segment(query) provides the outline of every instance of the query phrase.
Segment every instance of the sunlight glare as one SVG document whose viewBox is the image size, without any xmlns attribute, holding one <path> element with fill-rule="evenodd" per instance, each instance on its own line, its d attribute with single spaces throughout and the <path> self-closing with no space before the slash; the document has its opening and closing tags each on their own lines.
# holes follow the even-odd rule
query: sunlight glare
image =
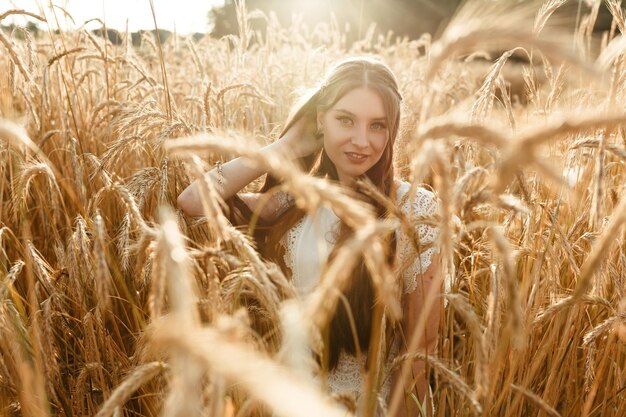
<svg viewBox="0 0 626 417">
<path fill-rule="evenodd" d="M 122 31 L 126 30 L 127 23 L 130 31 L 154 29 L 154 23 L 149 0 L 63 0 L 52 3 L 65 9 L 72 17 L 74 21 L 64 16 L 60 10 L 56 9 L 60 27 L 68 28 L 79 27 L 87 20 L 98 18 L 104 21 L 108 27 Z M 224 5 L 224 0 L 208 0 L 204 1 L 184 0 L 153 0 L 158 28 L 176 31 L 180 34 L 187 34 L 197 32 L 208 32 L 208 13 L 212 7 Z M 9 8 L 23 9 L 32 12 L 39 13 L 42 7 L 46 16 L 52 17 L 47 6 L 48 2 L 41 0 L 9 0 Z M 98 28 L 102 25 L 98 21 L 87 24 L 90 29 Z M 17 16 L 14 20 L 16 24 L 24 24 L 24 18 Z M 54 22 L 54 18 L 49 21 Z"/>
</svg>

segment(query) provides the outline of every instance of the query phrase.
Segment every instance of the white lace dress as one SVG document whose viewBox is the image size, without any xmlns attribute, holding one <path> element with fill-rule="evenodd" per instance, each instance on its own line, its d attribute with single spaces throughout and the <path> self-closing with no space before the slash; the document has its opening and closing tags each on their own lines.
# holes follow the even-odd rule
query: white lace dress
<svg viewBox="0 0 626 417">
<path fill-rule="evenodd" d="M 340 225 L 338 217 L 329 208 L 320 208 L 315 216 L 306 215 L 288 231 L 282 241 L 285 248 L 285 263 L 291 269 L 293 282 L 300 296 L 305 299 L 318 283 L 321 272 L 334 245 Z M 396 265 L 411 265 L 403 271 L 404 293 L 410 293 L 416 289 L 416 277 L 429 268 L 432 256 L 436 251 L 436 244 L 422 251 L 419 256 L 406 233 L 396 230 L 397 254 Z M 362 372 L 365 362 L 365 356 L 358 358 L 343 351 L 335 369 L 329 374 L 328 385 L 332 393 L 354 395 L 357 399 L 361 394 L 363 381 Z M 411 219 L 417 216 L 430 216 L 436 213 L 438 206 L 437 200 L 433 193 L 423 188 L 418 188 L 413 198 L 408 198 L 410 186 L 407 182 L 401 182 L 396 192 L 397 202 L 405 216 Z M 421 223 L 416 229 L 420 244 L 427 246 L 434 243 L 437 233 L 436 228 Z M 390 389 L 390 378 L 386 378 L 380 393 L 383 399 L 387 399 Z M 386 367 L 389 372 L 393 354 L 391 354 Z"/>
</svg>

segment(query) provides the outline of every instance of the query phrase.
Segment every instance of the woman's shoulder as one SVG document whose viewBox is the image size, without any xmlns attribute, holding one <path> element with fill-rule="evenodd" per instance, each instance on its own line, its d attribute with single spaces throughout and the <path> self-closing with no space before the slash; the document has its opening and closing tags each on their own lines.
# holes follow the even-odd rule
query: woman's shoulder
<svg viewBox="0 0 626 417">
<path fill-rule="evenodd" d="M 396 203 L 405 215 L 434 215 L 438 210 L 439 204 L 436 195 L 431 191 L 426 188 L 420 186 L 416 186 L 413 191 L 410 183 L 402 180 L 396 180 Z"/>
</svg>

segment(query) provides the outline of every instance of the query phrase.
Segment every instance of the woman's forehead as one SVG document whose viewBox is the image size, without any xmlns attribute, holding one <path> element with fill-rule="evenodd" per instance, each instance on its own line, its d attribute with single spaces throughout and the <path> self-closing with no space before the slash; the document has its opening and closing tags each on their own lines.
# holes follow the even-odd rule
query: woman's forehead
<svg viewBox="0 0 626 417">
<path fill-rule="evenodd" d="M 386 113 L 384 103 L 382 97 L 376 90 L 365 87 L 358 87 L 348 92 L 344 95 L 332 106 L 331 110 L 345 112 L 360 117 L 371 119 L 382 119 L 386 118 Z"/>
</svg>

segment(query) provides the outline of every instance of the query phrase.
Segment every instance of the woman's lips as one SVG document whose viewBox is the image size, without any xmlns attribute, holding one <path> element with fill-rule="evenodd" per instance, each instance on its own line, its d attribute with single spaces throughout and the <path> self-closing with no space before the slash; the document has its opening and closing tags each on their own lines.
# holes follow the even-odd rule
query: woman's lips
<svg viewBox="0 0 626 417">
<path fill-rule="evenodd" d="M 368 157 L 368 155 L 354 152 L 345 152 L 345 154 L 350 161 L 357 163 L 364 162 Z"/>
</svg>

